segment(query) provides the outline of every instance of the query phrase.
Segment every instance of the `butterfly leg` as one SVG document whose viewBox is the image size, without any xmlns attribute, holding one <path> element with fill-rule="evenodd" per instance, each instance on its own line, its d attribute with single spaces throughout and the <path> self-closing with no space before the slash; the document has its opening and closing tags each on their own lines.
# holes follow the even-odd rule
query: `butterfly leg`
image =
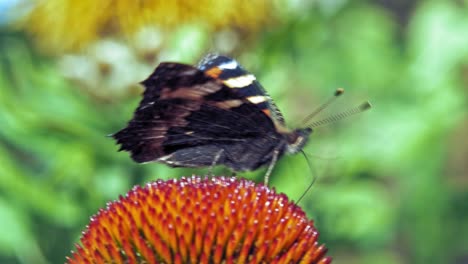
<svg viewBox="0 0 468 264">
<path fill-rule="evenodd" d="M 219 160 L 221 156 L 224 151 L 224 149 L 220 149 L 216 154 L 211 165 L 209 169 L 209 173 L 212 177 L 214 176 L 213 171 L 214 168 Z"/>
<path fill-rule="evenodd" d="M 272 160 L 271 161 L 266 173 L 264 177 L 264 185 L 266 186 L 268 185 L 269 177 L 271 174 L 273 169 L 276 164 L 278 158 L 279 152 L 279 150 L 275 149 L 273 152 Z"/>
</svg>

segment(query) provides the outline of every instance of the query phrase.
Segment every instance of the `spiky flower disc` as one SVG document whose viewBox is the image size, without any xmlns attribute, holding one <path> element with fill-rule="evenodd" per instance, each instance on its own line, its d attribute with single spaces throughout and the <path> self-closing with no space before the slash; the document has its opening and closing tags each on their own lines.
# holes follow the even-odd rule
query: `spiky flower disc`
<svg viewBox="0 0 468 264">
<path fill-rule="evenodd" d="M 304 212 L 283 194 L 277 194 L 275 190 L 248 180 L 229 177 L 201 178 L 193 176 L 178 180 L 158 181 L 148 184 L 144 187 L 137 186 L 117 201 L 109 203 L 105 210 L 101 210 L 91 221 L 81 240 L 81 245 L 77 245 L 76 250 L 68 260 L 69 264 L 82 263 L 322 263 L 331 263 L 331 258 L 325 257 L 326 247 L 317 243 L 318 233 L 311 220 L 307 219 Z"/>
</svg>

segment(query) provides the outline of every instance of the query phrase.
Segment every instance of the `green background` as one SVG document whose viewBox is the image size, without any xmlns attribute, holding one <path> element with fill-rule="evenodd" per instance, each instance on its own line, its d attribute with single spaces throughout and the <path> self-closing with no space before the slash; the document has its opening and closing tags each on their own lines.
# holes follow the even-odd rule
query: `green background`
<svg viewBox="0 0 468 264">
<path fill-rule="evenodd" d="M 51 55 L 41 51 L 24 31 L 5 23 L 0 31 L 0 263 L 63 263 L 91 216 L 108 202 L 124 194 L 135 184 L 143 184 L 151 180 L 195 174 L 204 175 L 208 170 L 172 169 L 160 164 L 134 164 L 126 153 L 118 152 L 114 141 L 106 136 L 125 126 L 140 98 L 141 88 L 137 84 L 163 59 L 195 64 L 205 53 L 224 49 L 257 77 L 273 98 L 291 125 L 297 124 L 319 104 L 329 98 L 337 87 L 345 87 L 346 93 L 323 113 L 322 117 L 350 108 L 368 99 L 375 107 L 370 111 L 315 130 L 305 150 L 312 164 L 310 169 L 302 155 L 284 157 L 278 164 L 271 178 L 271 185 L 294 200 L 300 197 L 315 175 L 319 179 L 300 204 L 314 220 L 320 232 L 320 241 L 326 244 L 335 263 L 468 263 L 468 124 L 466 103 L 468 91 L 468 1 L 291 1 L 276 4 L 275 21 L 246 36 L 238 28 L 219 28 L 215 34 L 198 23 L 186 24 L 159 35 L 164 45 L 153 52 L 159 59 L 144 60 L 135 45 L 128 40 L 97 39 L 111 55 L 94 52 Z M 264 170 L 240 175 L 261 182 Z M 140 56 L 138 60 L 127 60 L 125 56 L 105 57 L 126 52 Z M 76 71 L 88 70 L 77 77 Z M 219 167 L 218 174 L 227 172 Z"/>
</svg>

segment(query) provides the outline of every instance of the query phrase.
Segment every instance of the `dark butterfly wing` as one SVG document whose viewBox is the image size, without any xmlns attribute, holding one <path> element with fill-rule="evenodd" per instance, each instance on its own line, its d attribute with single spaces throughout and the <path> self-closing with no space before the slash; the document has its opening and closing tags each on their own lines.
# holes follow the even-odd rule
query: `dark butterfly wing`
<svg viewBox="0 0 468 264">
<path fill-rule="evenodd" d="M 277 123 L 282 126 L 285 126 L 284 117 L 274 102 L 265 90 L 252 74 L 247 71 L 235 60 L 225 56 L 214 54 L 207 54 L 200 62 L 197 67 L 209 75 L 222 80 L 224 84 L 231 88 L 235 88 L 235 92 L 246 98 L 256 98 L 260 95 L 265 96 L 265 101 L 261 103 L 256 103 L 258 107 L 267 110 L 266 113 Z"/>
<path fill-rule="evenodd" d="M 210 165 L 220 150 L 244 143 L 253 139 L 264 138 L 267 134 L 275 131 L 275 127 L 272 121 L 259 107 L 231 88 L 227 87 L 220 79 L 213 78 L 201 70 L 189 65 L 174 63 L 161 63 L 151 75 L 142 83 L 146 88 L 141 102 L 128 126 L 115 134 L 113 136 L 121 146 L 121 150 L 130 151 L 133 159 L 138 162 L 158 161 L 166 163 L 172 166 L 195 167 Z"/>
</svg>

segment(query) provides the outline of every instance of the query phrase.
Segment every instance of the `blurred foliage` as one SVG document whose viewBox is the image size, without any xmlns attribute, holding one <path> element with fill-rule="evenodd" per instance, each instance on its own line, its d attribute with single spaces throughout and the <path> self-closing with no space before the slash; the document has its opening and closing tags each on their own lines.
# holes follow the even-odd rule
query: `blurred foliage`
<svg viewBox="0 0 468 264">
<path fill-rule="evenodd" d="M 303 0 L 299 1 L 277 1 L 272 14 L 258 13 L 273 19 L 261 28 L 258 23 L 249 30 L 250 21 L 220 24 L 215 27 L 189 19 L 169 30 L 151 26 L 143 26 L 130 36 L 99 34 L 84 49 L 50 55 L 50 50 L 39 49 L 23 30 L 2 19 L 0 36 L 0 263 L 62 263 L 93 213 L 134 186 L 158 178 L 177 177 L 194 173 L 204 174 L 207 170 L 172 169 L 160 164 L 135 165 L 126 153 L 119 153 L 112 139 L 105 136 L 123 127 L 129 119 L 140 98 L 141 88 L 137 83 L 149 74 L 159 61 L 170 60 L 194 63 L 205 53 L 215 51 L 230 54 L 255 74 L 277 103 L 292 126 L 330 96 L 336 87 L 346 87 L 346 94 L 322 115 L 340 111 L 369 98 L 375 107 L 371 111 L 338 123 L 316 129 L 306 149 L 313 170 L 300 155 L 283 158 L 275 169 L 271 184 L 294 199 L 300 197 L 315 174 L 319 179 L 301 202 L 316 223 L 335 263 L 466 263 L 468 259 L 468 128 L 467 109 L 468 79 L 468 1 L 390 1 Z M 242 174 L 261 182 L 264 171 Z M 11 14 L 4 8 L 9 1 L 0 1 L 0 14 Z M 50 22 L 60 12 L 50 11 Z M 73 33 L 74 29 L 71 24 L 61 24 Z M 222 167 L 216 173 L 226 173 Z"/>
</svg>

